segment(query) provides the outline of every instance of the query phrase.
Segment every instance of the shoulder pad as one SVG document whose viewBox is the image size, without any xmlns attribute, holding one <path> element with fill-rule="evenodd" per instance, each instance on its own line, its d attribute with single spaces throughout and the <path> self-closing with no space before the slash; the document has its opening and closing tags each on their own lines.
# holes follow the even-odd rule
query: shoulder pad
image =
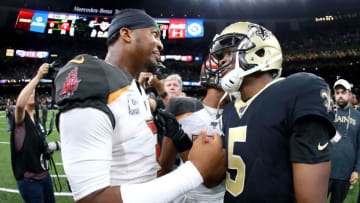
<svg viewBox="0 0 360 203">
<path fill-rule="evenodd" d="M 56 102 L 60 108 L 69 102 L 77 100 L 83 101 L 89 98 L 96 98 L 106 103 L 108 98 L 109 94 L 130 84 L 133 79 L 130 74 L 103 61 L 92 56 L 83 54 L 77 56 L 71 60 L 62 68 L 60 70 L 55 79 L 56 93 L 55 98 Z"/>
<path fill-rule="evenodd" d="M 109 115 L 110 111 L 106 105 L 110 94 L 131 84 L 133 79 L 129 73 L 123 70 L 109 64 L 104 61 L 89 55 L 83 54 L 77 56 L 60 69 L 55 79 L 55 100 L 61 112 L 79 107 L 93 107 L 103 111 Z M 113 124 L 113 115 L 110 115 L 110 118 Z"/>
<path fill-rule="evenodd" d="M 186 114 L 186 113 L 195 112 L 201 110 L 203 107 L 204 109 L 202 102 L 197 99 L 189 97 L 172 97 L 166 106 L 166 110 L 170 112 L 175 115 L 175 117 Z"/>
</svg>

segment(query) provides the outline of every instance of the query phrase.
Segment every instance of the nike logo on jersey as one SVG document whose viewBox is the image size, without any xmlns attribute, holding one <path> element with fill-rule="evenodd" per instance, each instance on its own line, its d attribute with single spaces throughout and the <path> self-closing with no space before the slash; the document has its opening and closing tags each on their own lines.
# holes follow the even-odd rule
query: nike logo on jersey
<svg viewBox="0 0 360 203">
<path fill-rule="evenodd" d="M 325 149 L 328 145 L 328 143 L 327 141 L 324 145 L 320 145 L 320 141 L 318 145 L 318 150 L 321 151 Z"/>
<path fill-rule="evenodd" d="M 80 64 L 84 63 L 84 58 L 82 55 L 81 59 L 73 59 L 68 62 L 70 62 Z"/>
</svg>

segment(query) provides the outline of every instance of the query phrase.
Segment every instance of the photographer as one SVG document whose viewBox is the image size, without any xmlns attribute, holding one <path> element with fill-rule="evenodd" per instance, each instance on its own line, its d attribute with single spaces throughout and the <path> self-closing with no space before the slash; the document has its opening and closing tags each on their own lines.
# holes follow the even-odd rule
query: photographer
<svg viewBox="0 0 360 203">
<path fill-rule="evenodd" d="M 17 185 L 20 193 L 25 202 L 44 202 L 48 203 L 55 202 L 54 193 L 51 178 L 48 171 L 48 167 L 44 163 L 46 150 L 44 145 L 45 141 L 45 137 L 40 130 L 39 120 L 35 121 L 34 117 L 35 99 L 34 101 L 35 89 L 40 80 L 49 70 L 49 64 L 44 62 L 40 67 L 36 75 L 24 88 L 18 96 L 15 109 L 15 122 L 14 129 L 11 135 L 11 157 L 13 172 L 16 179 Z"/>
<path fill-rule="evenodd" d="M 6 110 L 5 108 L 6 114 L 7 128 L 8 132 L 11 132 L 13 128 L 12 122 L 14 114 L 14 106 L 13 106 L 11 101 L 10 100 L 9 98 L 6 104 Z"/>
</svg>

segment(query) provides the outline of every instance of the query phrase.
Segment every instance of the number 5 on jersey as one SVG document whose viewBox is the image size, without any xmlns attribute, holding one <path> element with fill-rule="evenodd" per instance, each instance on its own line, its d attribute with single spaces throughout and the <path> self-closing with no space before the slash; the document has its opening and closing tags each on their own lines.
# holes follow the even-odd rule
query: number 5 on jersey
<svg viewBox="0 0 360 203">
<path fill-rule="evenodd" d="M 229 172 L 226 172 L 226 188 L 228 192 L 229 192 L 235 197 L 242 193 L 244 188 L 245 178 L 245 169 L 246 167 L 244 162 L 242 158 L 238 155 L 234 154 L 234 148 L 235 142 L 246 142 L 246 136 L 247 126 L 239 126 L 241 127 L 231 128 L 229 130 L 229 134 L 228 149 L 227 153 L 228 163 L 228 168 L 236 171 L 235 179 L 232 179 Z"/>
</svg>

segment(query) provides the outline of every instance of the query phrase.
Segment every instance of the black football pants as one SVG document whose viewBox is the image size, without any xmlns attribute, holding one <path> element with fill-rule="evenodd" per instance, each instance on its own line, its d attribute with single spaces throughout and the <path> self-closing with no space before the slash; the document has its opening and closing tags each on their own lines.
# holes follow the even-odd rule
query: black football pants
<svg viewBox="0 0 360 203">
<path fill-rule="evenodd" d="M 349 190 L 350 184 L 349 180 L 342 180 L 330 179 L 329 182 L 328 193 L 328 197 L 331 192 L 331 198 L 330 203 L 342 203 L 345 199 Z"/>
</svg>

